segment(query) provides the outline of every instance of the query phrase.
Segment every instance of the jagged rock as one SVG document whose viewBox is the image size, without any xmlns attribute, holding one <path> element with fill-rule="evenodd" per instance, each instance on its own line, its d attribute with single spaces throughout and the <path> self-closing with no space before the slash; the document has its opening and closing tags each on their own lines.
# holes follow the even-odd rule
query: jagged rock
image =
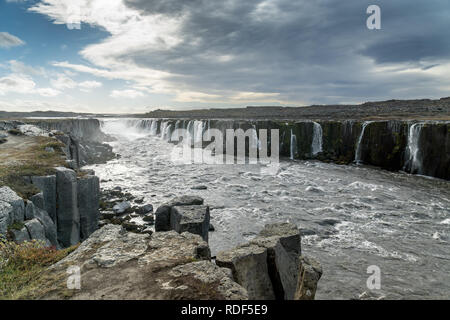
<svg viewBox="0 0 450 320">
<path fill-rule="evenodd" d="M 0 235 L 6 235 L 7 231 L 8 231 L 8 227 L 12 222 L 13 211 L 13 207 L 10 204 L 3 201 L 0 201 Z"/>
<path fill-rule="evenodd" d="M 56 216 L 57 210 L 56 211 L 57 206 L 56 185 L 56 175 L 50 175 L 48 176 L 35 176 L 31 177 L 31 180 L 34 185 L 41 190 L 44 198 L 44 208 L 40 208 L 45 210 L 49 215 L 55 224 L 57 225 L 57 220 Z"/>
<path fill-rule="evenodd" d="M 139 300 L 156 299 L 246 299 L 247 295 L 245 289 L 233 282 L 228 272 L 220 268 L 210 261 L 210 253 L 208 245 L 199 236 L 188 233 L 179 234 L 174 231 L 155 233 L 151 236 L 126 232 L 119 226 L 107 225 L 95 232 L 72 253 L 65 258 L 49 268 L 48 275 L 42 275 L 44 285 L 37 288 L 33 293 L 37 299 L 59 299 L 63 298 L 82 299 L 135 299 Z M 69 266 L 81 266 L 82 289 L 68 292 L 66 282 L 59 279 L 67 277 L 67 271 Z"/>
<path fill-rule="evenodd" d="M 128 201 L 124 201 L 120 203 L 115 205 L 113 208 L 113 211 L 117 214 L 122 214 L 126 212 L 127 210 L 131 208 L 131 206 L 129 202 Z"/>
<path fill-rule="evenodd" d="M 80 240 L 80 215 L 78 209 L 77 180 L 76 173 L 72 170 L 67 168 L 59 167 L 56 170 L 57 192 L 58 196 L 57 219 L 57 228 L 58 240 L 62 247 L 68 247 L 77 244 Z"/>
<path fill-rule="evenodd" d="M 208 243 L 208 237 L 210 217 L 209 208 L 208 206 L 198 205 L 193 205 L 191 206 L 176 206 L 172 207 L 171 212 L 170 221 L 171 225 L 171 229 L 176 231 L 179 233 L 188 232 L 199 235 Z"/>
<path fill-rule="evenodd" d="M 10 231 L 9 231 L 12 236 L 12 239 L 17 243 L 24 243 L 22 242 L 31 240 L 30 236 L 26 227 L 25 226 L 20 230 L 11 229 Z"/>
<path fill-rule="evenodd" d="M 44 227 L 38 219 L 31 219 L 33 220 L 26 221 L 24 224 L 28 232 L 31 239 L 44 241 L 48 245 L 48 241 L 45 236 L 45 231 Z"/>
<path fill-rule="evenodd" d="M 252 240 L 250 243 L 267 249 L 267 265 L 269 278 L 271 279 L 275 297 L 278 300 L 293 300 L 298 280 L 298 255 L 293 255 L 288 253 L 283 246 L 278 236 L 266 237 L 261 237 L 261 236 Z"/>
<path fill-rule="evenodd" d="M 269 276 L 267 264 L 267 249 L 256 245 L 248 245 L 242 245 L 230 250 L 218 253 L 216 259 L 216 264 L 221 267 L 228 268 L 232 270 L 234 280 L 246 289 L 250 300 L 258 300 L 275 299 L 275 296 L 271 280 Z"/>
<path fill-rule="evenodd" d="M 44 228 L 45 238 L 48 239 L 51 244 L 59 248 L 59 245 L 57 239 L 57 229 L 55 224 L 46 211 L 39 208 L 35 206 L 32 202 L 28 202 L 26 209 L 26 214 L 31 219 L 35 218 L 42 224 Z M 34 239 L 33 237 L 30 238 Z"/>
<path fill-rule="evenodd" d="M 259 234 L 259 236 L 264 237 L 271 237 L 275 236 L 279 237 L 280 241 L 282 245 L 288 253 L 297 255 L 301 255 L 301 239 L 299 230 L 295 224 L 289 223 L 275 223 L 266 225 L 263 230 Z"/>
<path fill-rule="evenodd" d="M 235 300 L 243 300 L 248 298 L 247 291 L 241 286 L 234 282 L 226 268 L 221 268 L 214 264 L 208 261 L 199 261 L 175 267 L 169 273 L 169 275 L 174 277 L 174 282 L 181 278 L 187 278 L 191 277 L 202 284 L 217 285 L 216 289 L 204 297 L 210 300 L 216 299 Z M 185 290 L 190 289 L 186 286 Z M 167 285 L 171 285 L 170 281 Z"/>
<path fill-rule="evenodd" d="M 209 231 L 212 232 L 216 231 L 215 230 L 215 229 L 214 225 L 210 223 L 209 227 Z"/>
<path fill-rule="evenodd" d="M 0 188 L 0 201 L 2 201 L 10 204 L 13 210 L 12 214 L 10 216 L 11 220 L 10 223 L 19 222 L 20 222 L 24 221 L 25 213 L 25 208 L 23 199 L 16 194 L 12 189 L 6 186 Z"/>
<path fill-rule="evenodd" d="M 148 204 L 146 205 L 145 205 L 141 207 L 139 207 L 136 211 L 136 213 L 143 215 L 147 214 L 153 211 L 153 205 L 149 204 Z"/>
<path fill-rule="evenodd" d="M 156 218 L 155 223 L 155 231 L 167 231 L 171 230 L 171 224 L 170 220 L 171 212 L 171 208 L 175 206 L 199 205 L 202 205 L 204 201 L 202 198 L 195 196 L 182 196 L 173 199 L 173 200 L 159 207 L 155 213 Z"/>
<path fill-rule="evenodd" d="M 45 202 L 44 197 L 42 192 L 39 193 L 34 195 L 29 200 L 37 207 L 43 210 L 45 210 Z M 32 219 L 32 217 L 27 217 L 26 215 L 26 219 Z"/>
<path fill-rule="evenodd" d="M 313 300 L 315 297 L 318 282 L 321 277 L 323 272 L 320 263 L 314 259 L 309 257 L 302 256 L 300 259 L 300 267 L 297 287 L 294 299 L 297 300 Z"/>
<path fill-rule="evenodd" d="M 78 209 L 80 213 L 80 235 L 81 241 L 83 241 L 98 228 L 99 202 L 100 192 L 99 181 L 99 177 L 89 175 L 78 179 L 77 187 L 78 185 Z"/>
<path fill-rule="evenodd" d="M 234 249 L 218 253 L 216 261 L 218 265 L 230 268 L 236 281 L 249 291 L 249 299 L 274 299 L 285 300 L 314 298 L 317 283 L 322 272 L 319 263 L 312 259 L 300 257 L 301 249 L 301 240 L 300 233 L 296 225 L 289 223 L 276 223 L 274 224 L 266 225 L 256 238 L 251 241 Z M 252 271 L 259 267 L 257 276 Z"/>
</svg>

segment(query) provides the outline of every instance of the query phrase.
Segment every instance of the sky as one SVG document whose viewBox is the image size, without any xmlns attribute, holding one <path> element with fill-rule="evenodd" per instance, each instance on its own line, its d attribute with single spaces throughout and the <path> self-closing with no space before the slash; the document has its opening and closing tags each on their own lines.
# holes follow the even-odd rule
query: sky
<svg viewBox="0 0 450 320">
<path fill-rule="evenodd" d="M 443 0 L 222 0 L 0 0 L 0 110 L 13 111 L 53 110 L 79 112 L 112 113 L 144 112 L 156 109 L 178 109 L 240 107 L 251 105 L 301 106 L 315 104 L 343 104 L 392 99 L 440 98 L 450 96 L 450 1 Z M 381 11 L 381 29 L 368 29 L 366 22 L 370 15 L 366 9 L 371 5 L 378 5 Z"/>
</svg>

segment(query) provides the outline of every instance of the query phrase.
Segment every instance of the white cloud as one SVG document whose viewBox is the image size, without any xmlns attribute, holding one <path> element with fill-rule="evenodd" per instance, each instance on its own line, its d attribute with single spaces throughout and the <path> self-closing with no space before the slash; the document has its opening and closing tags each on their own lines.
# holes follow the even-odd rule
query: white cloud
<svg viewBox="0 0 450 320">
<path fill-rule="evenodd" d="M 102 87 L 102 83 L 97 81 L 86 81 L 79 83 L 78 87 L 83 88 L 80 90 L 88 90 L 96 88 Z"/>
<path fill-rule="evenodd" d="M 132 99 L 145 96 L 144 95 L 144 93 L 131 89 L 128 89 L 124 90 L 113 90 L 110 95 L 111 97 L 116 98 L 128 98 Z"/>
<path fill-rule="evenodd" d="M 27 65 L 20 61 L 15 60 L 12 60 L 8 61 L 11 72 L 14 73 L 31 75 L 40 76 L 46 76 L 46 72 L 44 68 L 40 67 L 41 68 L 35 68 L 31 66 Z"/>
<path fill-rule="evenodd" d="M 7 48 L 15 47 L 16 46 L 20 46 L 25 44 L 25 42 L 17 37 L 8 33 L 9 32 L 0 32 L 0 47 Z"/>
<path fill-rule="evenodd" d="M 54 97 L 62 93 L 61 92 L 61 91 L 53 89 L 54 88 L 39 88 L 41 89 L 36 89 L 35 92 L 40 95 L 46 97 Z"/>
<path fill-rule="evenodd" d="M 44 97 L 53 97 L 59 95 L 61 92 L 52 88 L 36 88 L 36 84 L 30 76 L 22 74 L 11 74 L 4 77 L 0 78 L 0 95 L 5 95 L 9 93 L 28 94 L 37 94 Z"/>
<path fill-rule="evenodd" d="M 71 89 L 76 87 L 77 85 L 77 83 L 73 80 L 67 76 L 63 74 L 59 74 L 56 79 L 54 79 L 50 81 L 53 87 L 54 87 L 61 90 L 66 89 Z"/>
<path fill-rule="evenodd" d="M 26 94 L 34 91 L 36 85 L 32 78 L 28 76 L 20 74 L 11 74 L 4 77 L 0 78 L 0 95 L 4 95 L 8 93 L 19 93 Z"/>
</svg>

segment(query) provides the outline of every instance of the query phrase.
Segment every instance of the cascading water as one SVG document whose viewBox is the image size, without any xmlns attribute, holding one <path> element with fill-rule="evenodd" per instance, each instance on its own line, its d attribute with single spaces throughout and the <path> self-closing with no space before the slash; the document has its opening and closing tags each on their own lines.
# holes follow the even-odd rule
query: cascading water
<svg viewBox="0 0 450 320">
<path fill-rule="evenodd" d="M 409 172 L 421 174 L 422 172 L 422 164 L 421 160 L 419 156 L 419 151 L 420 149 L 419 144 L 421 132 L 423 125 L 422 123 L 416 123 L 409 126 L 408 142 L 406 150 L 407 150 L 408 161 L 405 164 L 405 168 L 408 169 L 409 167 Z"/>
<path fill-rule="evenodd" d="M 366 127 L 372 122 L 368 121 L 363 123 L 362 128 L 360 135 L 358 139 L 357 146 L 355 154 L 355 158 L 354 162 L 357 164 L 361 164 L 362 162 L 361 157 L 362 159 L 362 147 L 361 145 L 363 140 Z"/>
<path fill-rule="evenodd" d="M 297 142 L 297 138 L 295 134 L 293 134 L 292 128 L 291 130 L 291 135 L 290 152 L 290 159 L 293 160 L 297 154 L 298 153 Z"/>
<path fill-rule="evenodd" d="M 316 122 L 313 122 L 313 133 L 312 148 L 311 146 L 312 151 L 312 155 L 314 156 L 323 151 L 323 146 L 322 148 L 323 140 L 323 133 L 322 128 L 320 124 Z"/>
<path fill-rule="evenodd" d="M 161 123 L 160 134 L 160 136 L 163 140 L 164 138 L 164 134 L 165 136 L 166 129 L 168 125 L 168 122 L 165 121 Z"/>
<path fill-rule="evenodd" d="M 150 130 L 150 134 L 154 136 L 158 135 L 157 134 L 157 124 L 158 124 L 157 120 L 152 120 Z"/>
<path fill-rule="evenodd" d="M 194 124 L 194 143 L 201 143 L 203 139 L 203 121 L 195 121 Z"/>
</svg>

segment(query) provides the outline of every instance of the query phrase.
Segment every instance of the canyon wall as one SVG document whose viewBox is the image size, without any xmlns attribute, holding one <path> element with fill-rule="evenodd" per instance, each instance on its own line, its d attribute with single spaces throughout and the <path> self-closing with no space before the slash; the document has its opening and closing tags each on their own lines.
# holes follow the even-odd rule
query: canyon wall
<svg viewBox="0 0 450 320">
<path fill-rule="evenodd" d="M 409 173 L 425 175 L 450 180 L 450 121 L 416 121 L 394 120 L 373 121 L 339 120 L 297 121 L 293 122 L 270 120 L 224 120 L 154 119 L 134 119 L 128 121 L 128 126 L 148 131 L 154 135 L 158 135 L 164 139 L 169 140 L 173 131 L 179 127 L 188 130 L 191 134 L 193 142 L 200 139 L 208 128 L 221 130 L 225 138 L 226 129 L 256 130 L 250 139 L 259 139 L 260 129 L 269 129 L 268 137 L 269 151 L 271 142 L 270 129 L 279 129 L 279 155 L 293 159 L 314 159 L 342 164 L 354 163 L 371 165 L 394 171 L 401 170 Z M 227 144 L 224 140 L 224 151 Z M 209 143 L 203 142 L 204 147 Z"/>
</svg>

